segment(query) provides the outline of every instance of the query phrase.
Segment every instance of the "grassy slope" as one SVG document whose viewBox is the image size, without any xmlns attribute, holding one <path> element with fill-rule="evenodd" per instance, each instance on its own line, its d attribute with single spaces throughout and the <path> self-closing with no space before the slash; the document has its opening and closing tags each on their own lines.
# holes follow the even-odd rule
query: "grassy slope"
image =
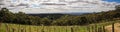
<svg viewBox="0 0 120 32">
<path fill-rule="evenodd" d="M 47 32 L 67 32 L 65 31 L 70 32 L 71 31 L 71 27 L 73 27 L 74 31 L 77 32 L 85 32 L 86 28 L 85 30 L 85 26 L 73 26 L 75 27 L 71 26 L 36 26 L 28 25 L 24 25 L 12 24 L 8 24 L 8 28 L 6 28 L 6 23 L 2 23 L 2 26 L 0 32 L 5 32 L 5 30 L 10 29 L 11 32 L 12 32 L 13 28 L 15 31 L 13 32 L 19 32 L 17 31 L 22 32 L 20 30 L 24 29 L 28 32 L 31 32 L 29 31 L 33 32 L 37 32 L 37 31 L 41 32 L 44 27 L 44 31 Z M 30 29 L 30 27 L 31 27 L 31 28 Z"/>
<path fill-rule="evenodd" d="M 96 24 L 91 24 L 88 26 L 89 25 L 82 26 L 38 26 L 28 25 L 24 25 L 14 24 L 2 23 L 1 27 L 0 28 L 0 32 L 6 32 L 8 30 L 6 29 L 10 30 L 12 32 L 13 29 L 14 31 L 15 32 L 21 32 L 21 30 L 26 30 L 26 32 L 31 32 L 29 31 L 34 32 L 40 32 L 44 30 L 46 32 L 71 32 L 71 27 L 74 29 L 74 32 L 86 32 L 87 31 L 87 27 L 90 27 L 95 25 Z M 111 25 L 109 24 L 113 22 L 104 22 L 102 23 L 96 23 L 98 27 L 104 25 Z M 115 22 L 120 22 L 120 20 L 115 20 L 117 21 L 112 21 Z M 8 28 L 7 28 L 7 27 L 8 27 Z"/>
</svg>

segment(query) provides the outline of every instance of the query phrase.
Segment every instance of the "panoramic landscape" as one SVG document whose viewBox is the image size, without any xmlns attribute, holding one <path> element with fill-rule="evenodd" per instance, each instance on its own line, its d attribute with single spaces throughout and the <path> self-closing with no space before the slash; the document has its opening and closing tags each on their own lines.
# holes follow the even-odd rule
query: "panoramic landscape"
<svg viewBox="0 0 120 32">
<path fill-rule="evenodd" d="M 120 0 L 0 0 L 0 32 L 120 32 Z"/>
</svg>

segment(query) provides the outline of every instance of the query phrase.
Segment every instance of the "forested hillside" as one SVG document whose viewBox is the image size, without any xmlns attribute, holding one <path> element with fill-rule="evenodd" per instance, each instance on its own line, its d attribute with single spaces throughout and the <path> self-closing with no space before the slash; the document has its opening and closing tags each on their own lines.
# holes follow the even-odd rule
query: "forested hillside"
<svg viewBox="0 0 120 32">
<path fill-rule="evenodd" d="M 34 15 L 28 15 L 22 12 L 17 13 L 13 13 L 11 12 L 6 8 L 2 8 L 0 11 L 0 21 L 4 23 L 13 23 L 18 24 L 31 25 L 56 25 L 60 26 L 69 25 L 82 25 L 94 23 L 105 22 L 117 20 L 120 20 L 120 6 L 119 5 L 115 7 L 117 8 L 114 10 L 112 10 L 105 12 L 94 13 L 81 15 L 77 16 L 69 15 L 66 14 L 66 15 L 59 14 L 61 15 L 58 14 L 57 16 L 55 15 L 50 15 L 42 16 L 44 15 L 38 16 L 34 16 L 36 15 L 32 16 Z"/>
</svg>

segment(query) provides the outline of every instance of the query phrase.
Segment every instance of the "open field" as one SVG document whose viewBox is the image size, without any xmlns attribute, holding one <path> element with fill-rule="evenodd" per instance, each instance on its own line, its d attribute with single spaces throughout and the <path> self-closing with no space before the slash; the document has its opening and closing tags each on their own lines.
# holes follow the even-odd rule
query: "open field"
<svg viewBox="0 0 120 32">
<path fill-rule="evenodd" d="M 71 30 L 72 28 L 74 32 L 86 32 L 87 29 L 85 27 L 87 26 L 36 26 L 28 25 L 24 25 L 12 24 L 5 24 L 5 23 L 1 25 L 2 27 L 0 29 L 1 29 L 0 32 L 4 32 L 9 31 L 13 32 L 14 29 L 14 32 L 23 32 L 21 31 L 30 32 L 44 32 L 42 31 L 47 32 L 71 32 Z"/>
<path fill-rule="evenodd" d="M 106 22 L 106 23 L 97 23 L 97 24 L 90 24 L 90 25 L 85 25 L 85 26 L 78 26 L 78 25 L 77 26 L 33 26 L 33 25 L 8 24 L 8 23 L 2 23 L 2 25 L 0 26 L 0 32 L 7 32 L 8 30 L 9 32 L 104 32 L 104 31 L 111 31 L 112 27 L 111 24 L 112 22 Z M 115 32 L 117 30 L 119 31 L 118 29 L 119 29 L 118 26 L 120 27 L 120 25 L 118 25 L 119 23 L 118 23 L 119 21 L 116 21 L 117 22 L 117 25 L 115 24 Z M 118 28 L 118 29 L 116 29 L 116 28 Z M 105 26 L 103 27 L 103 26 Z M 115 22 L 115 21 L 114 21 Z M 118 25 L 118 26 L 117 26 Z M 117 27 L 116 26 L 117 26 Z M 104 29 L 105 29 L 105 30 Z"/>
</svg>

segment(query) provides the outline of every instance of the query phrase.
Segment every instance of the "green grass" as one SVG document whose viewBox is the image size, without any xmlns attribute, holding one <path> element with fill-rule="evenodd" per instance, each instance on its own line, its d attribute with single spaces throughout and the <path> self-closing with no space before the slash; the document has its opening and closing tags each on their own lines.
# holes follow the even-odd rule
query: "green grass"
<svg viewBox="0 0 120 32">
<path fill-rule="evenodd" d="M 41 32 L 41 31 L 44 31 L 44 32 L 71 32 L 71 27 L 72 27 L 74 32 L 86 32 L 87 31 L 86 26 L 32 26 L 32 25 L 18 25 L 18 24 L 7 24 L 7 23 L 2 23 L 1 27 L 0 27 L 0 32 L 6 32 L 8 28 L 10 30 L 10 32 L 13 32 L 12 30 L 14 30 L 14 32 L 21 32 L 21 30 L 26 30 L 26 32 L 30 32 L 31 31 L 31 32 Z M 8 25 L 6 26 L 6 24 Z M 9 27 L 7 28 L 7 27 Z"/>
<path fill-rule="evenodd" d="M 0 27 L 0 32 L 7 32 L 5 31 L 9 30 L 9 32 L 13 32 L 14 29 L 14 32 L 23 32 L 20 30 L 25 30 L 27 32 L 43 32 L 41 31 L 48 32 L 71 32 L 71 28 L 73 28 L 73 31 L 76 32 L 88 32 L 87 27 L 91 27 L 97 25 L 95 26 L 100 27 L 104 25 L 104 26 L 111 25 L 112 22 L 105 22 L 101 23 L 96 23 L 88 25 L 82 26 L 38 26 L 28 25 L 24 25 L 14 24 L 2 23 L 2 25 Z M 112 21 L 114 22 L 117 22 L 117 24 L 120 20 L 116 21 Z M 91 30 L 93 29 L 94 31 L 95 28 L 93 28 L 89 30 L 93 31 Z"/>
</svg>

